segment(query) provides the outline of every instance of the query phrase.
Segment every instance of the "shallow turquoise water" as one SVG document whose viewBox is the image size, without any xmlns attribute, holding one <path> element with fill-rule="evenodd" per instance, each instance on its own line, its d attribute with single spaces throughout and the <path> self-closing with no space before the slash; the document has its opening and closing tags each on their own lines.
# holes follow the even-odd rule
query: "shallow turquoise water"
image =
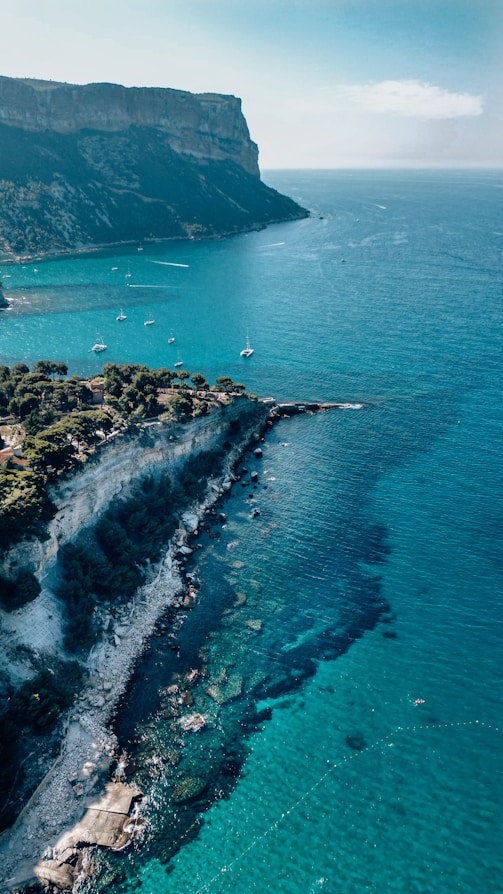
<svg viewBox="0 0 503 894">
<path fill-rule="evenodd" d="M 215 710 L 214 727 L 186 741 L 178 773 L 210 773 L 209 787 L 186 813 L 172 804 L 172 770 L 165 769 L 150 783 L 155 817 L 143 847 L 113 861 L 115 890 L 198 892 L 432 892 L 501 891 L 502 725 L 501 719 L 503 611 L 501 413 L 501 175 L 497 173 L 275 172 L 264 179 L 313 210 L 312 218 L 225 240 L 205 243 L 173 243 L 145 250 L 3 268 L 4 285 L 16 301 L 0 320 L 0 360 L 9 363 L 46 357 L 68 361 L 71 374 L 97 371 L 104 359 L 171 366 L 179 350 L 187 368 L 211 379 L 226 372 L 263 396 L 362 402 L 362 408 L 281 422 L 266 439 L 263 460 L 245 460 L 260 472 L 258 489 L 237 485 L 224 508 L 228 520 L 218 539 L 207 538 L 197 558 L 201 582 L 198 608 L 180 631 L 181 659 L 151 657 L 164 686 L 178 670 L 199 660 L 215 678 L 223 669 L 242 678 L 242 697 L 217 709 L 202 687 L 193 690 L 197 707 Z M 164 759 L 173 729 L 162 705 L 149 728 L 150 703 L 139 718 L 147 754 Z M 98 331 L 109 347 L 105 356 L 87 353 Z M 255 353 L 248 361 L 238 357 L 248 330 Z M 245 625 L 251 618 L 263 622 L 258 634 Z M 261 514 L 251 519 L 249 493 Z M 114 320 L 121 306 L 128 317 L 123 324 Z M 193 838 L 198 808 L 204 821 Z M 250 721 L 247 711 L 271 710 Z M 247 597 L 241 609 L 234 605 L 239 592 Z M 207 806 L 221 785 L 222 796 Z M 166 344 L 172 327 L 176 344 Z"/>
</svg>

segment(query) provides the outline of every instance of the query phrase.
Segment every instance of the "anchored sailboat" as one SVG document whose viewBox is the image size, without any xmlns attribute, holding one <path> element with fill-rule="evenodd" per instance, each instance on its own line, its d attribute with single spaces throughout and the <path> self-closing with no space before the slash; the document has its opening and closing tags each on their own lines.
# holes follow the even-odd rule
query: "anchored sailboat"
<svg viewBox="0 0 503 894">
<path fill-rule="evenodd" d="M 103 341 L 102 337 L 98 335 L 95 343 L 90 350 L 96 353 L 102 352 L 106 350 L 107 346 Z"/>
<path fill-rule="evenodd" d="M 248 335 L 247 336 L 246 343 L 246 347 L 240 352 L 240 356 L 245 357 L 249 357 L 253 354 L 254 350 L 250 345 L 250 341 Z"/>
</svg>

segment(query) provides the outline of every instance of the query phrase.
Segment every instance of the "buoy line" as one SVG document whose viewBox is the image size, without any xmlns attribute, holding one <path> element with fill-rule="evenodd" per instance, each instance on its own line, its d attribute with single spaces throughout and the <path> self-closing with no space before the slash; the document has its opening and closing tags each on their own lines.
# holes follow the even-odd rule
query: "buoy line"
<svg viewBox="0 0 503 894">
<path fill-rule="evenodd" d="M 228 863 L 221 867 L 220 871 L 200 887 L 195 890 L 193 894 L 205 894 L 217 881 L 221 880 L 222 875 L 228 872 L 264 839 L 272 832 L 307 799 L 323 782 L 330 774 L 369 751 L 382 747 L 393 747 L 393 736 L 422 731 L 429 731 L 445 729 L 455 729 L 460 731 L 477 726 L 499 733 L 503 731 L 500 727 L 478 720 L 453 722 L 430 724 L 415 724 L 407 726 L 398 726 L 389 734 L 378 739 L 370 745 L 351 754 L 345 755 L 337 762 L 326 761 L 329 765 L 319 779 L 304 792 L 298 800 L 280 814 L 277 820 L 268 827 L 262 834 L 257 836 L 235 857 Z M 181 844 L 183 840 L 200 820 L 196 820 L 187 831 L 177 844 Z"/>
</svg>

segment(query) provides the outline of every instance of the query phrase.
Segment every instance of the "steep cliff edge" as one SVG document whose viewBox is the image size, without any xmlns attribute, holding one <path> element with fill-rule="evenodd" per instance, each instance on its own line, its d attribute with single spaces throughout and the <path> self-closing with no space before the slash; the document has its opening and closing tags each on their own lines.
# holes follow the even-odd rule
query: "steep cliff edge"
<svg viewBox="0 0 503 894">
<path fill-rule="evenodd" d="M 0 835 L 0 886 L 25 859 L 38 858 L 68 821 L 79 819 L 79 800 L 84 790 L 90 792 L 102 777 L 84 770 L 90 759 L 96 771 L 107 770 L 115 745 L 107 724 L 128 681 L 132 667 L 161 615 L 184 599 L 183 563 L 187 552 L 186 538 L 207 521 L 211 506 L 230 486 L 229 474 L 236 460 L 265 424 L 269 412 L 263 403 L 241 396 L 214 408 L 209 414 L 184 425 L 149 424 L 138 437 L 126 435 L 103 446 L 94 460 L 52 490 L 57 513 L 50 524 L 48 539 L 19 544 L 3 558 L 2 574 L 26 566 L 35 570 L 43 586 L 38 598 L 14 612 L 0 611 L 0 731 L 10 739 L 3 743 L 5 764 L 0 782 L 0 830 L 11 823 L 27 799 L 31 798 L 14 828 Z M 168 474 L 173 481 L 179 479 L 188 460 L 223 448 L 226 460 L 222 469 L 219 465 L 218 478 L 200 486 L 200 500 L 178 517 L 178 525 L 165 558 L 151 565 L 139 590 L 119 602 L 96 605 L 94 643 L 91 650 L 80 648 L 78 654 L 82 679 L 75 708 L 62 714 L 52 734 L 53 722 L 34 725 L 28 718 L 16 720 L 9 706 L 16 705 L 24 681 L 41 680 L 41 673 L 50 674 L 57 685 L 77 664 L 65 650 L 63 633 L 68 619 L 63 602 L 54 595 L 59 575 L 54 573 L 59 550 L 84 532 L 90 532 L 113 501 L 127 501 L 139 481 Z M 26 846 L 26 822 L 40 829 L 40 851 Z M 30 698 L 45 698 L 38 689 Z"/>
<path fill-rule="evenodd" d="M 238 448 L 249 440 L 251 431 L 259 431 L 269 413 L 263 403 L 242 396 L 213 409 L 209 414 L 182 425 L 157 423 L 146 426 L 140 435 L 124 435 L 100 447 L 95 459 L 51 489 L 50 496 L 58 510 L 49 524 L 46 538 L 42 540 L 31 538 L 13 547 L 3 556 L 0 570 L 7 578 L 21 568 L 29 568 L 42 583 L 42 592 L 35 601 L 12 613 L 0 610 L 0 641 L 2 657 L 0 664 L 15 679 L 22 679 L 31 673 L 27 650 L 36 649 L 38 657 L 45 652 L 61 652 L 63 617 L 63 607 L 53 595 L 47 576 L 56 561 L 59 550 L 82 531 L 93 526 L 114 500 L 128 498 L 135 484 L 146 477 L 168 472 L 175 477 L 189 458 L 227 443 L 231 429 L 236 429 Z M 232 463 L 232 451 L 228 459 Z"/>
<path fill-rule="evenodd" d="M 128 88 L 111 84 L 76 85 L 0 77 L 0 257 L 86 249 L 94 246 L 156 239 L 219 236 L 255 228 L 275 221 L 302 218 L 308 213 L 287 197 L 266 186 L 260 180 L 257 145 L 251 140 L 239 98 L 216 94 L 196 94 L 164 88 Z"/>
</svg>

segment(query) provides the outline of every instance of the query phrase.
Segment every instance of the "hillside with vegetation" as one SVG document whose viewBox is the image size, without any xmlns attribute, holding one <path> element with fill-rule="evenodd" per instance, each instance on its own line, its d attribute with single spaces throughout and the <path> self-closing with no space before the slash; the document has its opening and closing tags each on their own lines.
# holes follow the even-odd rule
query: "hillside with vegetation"
<svg viewBox="0 0 503 894">
<path fill-rule="evenodd" d="M 10 367 L 0 365 L 0 550 L 5 549 L 21 538 L 33 535 L 43 536 L 44 527 L 55 511 L 49 496 L 49 486 L 92 459 L 100 445 L 127 432 L 135 432 L 148 420 L 180 423 L 207 414 L 221 395 L 244 392 L 245 386 L 225 376 L 218 377 L 212 390 L 201 374 L 163 368 L 152 370 L 137 364 L 105 364 L 101 375 L 90 382 L 78 376 L 68 376 L 65 363 L 42 360 L 34 363 L 32 369 L 22 362 Z"/>
</svg>

